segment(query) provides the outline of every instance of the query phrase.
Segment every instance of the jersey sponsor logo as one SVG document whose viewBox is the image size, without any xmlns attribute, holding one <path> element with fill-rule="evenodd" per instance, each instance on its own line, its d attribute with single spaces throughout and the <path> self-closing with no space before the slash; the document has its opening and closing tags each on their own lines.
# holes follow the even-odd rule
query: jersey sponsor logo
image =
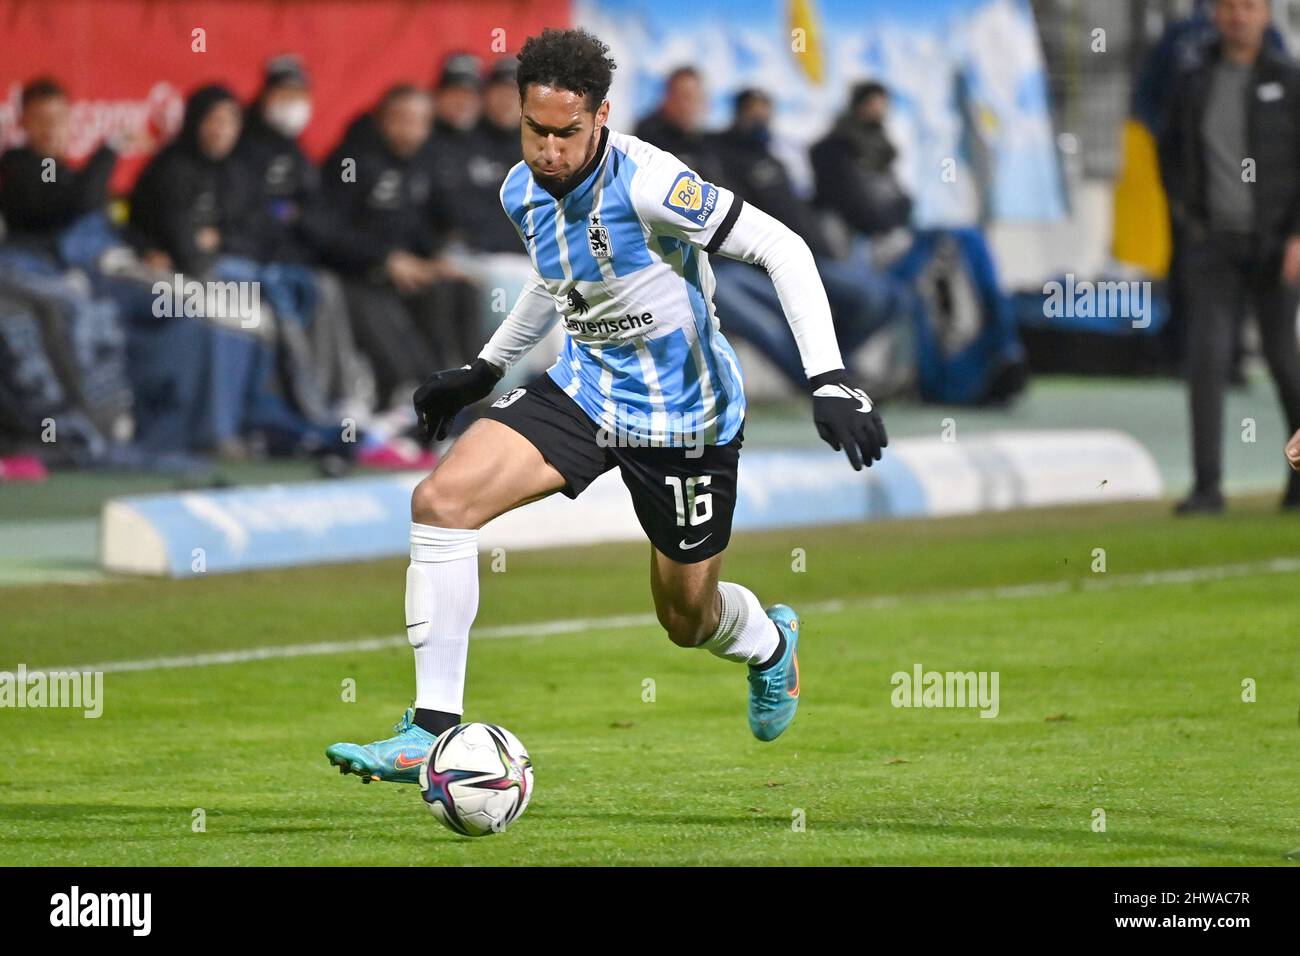
<svg viewBox="0 0 1300 956">
<path fill-rule="evenodd" d="M 663 202 L 664 206 L 691 222 L 701 226 L 706 224 L 716 207 L 718 191 L 713 184 L 699 182 L 693 173 L 686 171 L 679 175 Z"/>
<path fill-rule="evenodd" d="M 654 320 L 653 314 L 647 311 L 639 315 L 626 314 L 620 318 L 612 318 L 596 320 L 587 320 L 570 317 L 564 317 L 564 327 L 570 332 L 582 334 L 596 335 L 635 330 L 652 324 Z"/>
</svg>

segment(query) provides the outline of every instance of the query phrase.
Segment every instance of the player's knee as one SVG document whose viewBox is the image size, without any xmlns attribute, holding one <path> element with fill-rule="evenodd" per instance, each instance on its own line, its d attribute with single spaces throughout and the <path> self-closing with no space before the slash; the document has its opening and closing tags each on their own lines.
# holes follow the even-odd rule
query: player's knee
<svg viewBox="0 0 1300 956">
<path fill-rule="evenodd" d="M 411 511 L 412 520 L 417 523 L 446 528 L 471 528 L 475 526 L 467 495 L 458 490 L 455 481 L 442 477 L 435 471 L 420 482 L 412 492 Z"/>
</svg>

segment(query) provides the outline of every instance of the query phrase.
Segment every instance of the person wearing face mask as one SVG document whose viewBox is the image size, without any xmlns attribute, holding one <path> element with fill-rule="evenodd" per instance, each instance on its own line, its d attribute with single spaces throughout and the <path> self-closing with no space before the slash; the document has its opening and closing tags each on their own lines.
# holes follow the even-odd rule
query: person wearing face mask
<svg viewBox="0 0 1300 956">
<path fill-rule="evenodd" d="M 280 262 L 307 263 L 314 260 L 315 254 L 310 242 L 309 215 L 319 192 L 319 173 L 297 142 L 312 117 L 312 99 L 308 75 L 298 57 L 291 55 L 273 57 L 267 64 L 263 88 L 245 113 L 244 125 L 235 154 L 236 161 L 245 165 L 257 185 L 259 200 L 266 218 L 260 258 Z"/>
<path fill-rule="evenodd" d="M 337 276 L 319 266 L 320 250 L 328 241 L 329 223 L 321 202 L 320 173 L 298 143 L 312 116 L 312 95 L 308 73 L 298 56 L 284 53 L 268 61 L 262 90 L 245 111 L 245 124 L 234 156 L 255 184 L 262 226 L 257 258 L 270 266 L 263 277 L 267 290 L 277 294 L 284 318 L 295 317 L 300 321 L 280 323 L 280 345 L 290 373 L 287 377 L 294 390 L 295 403 L 316 420 L 339 419 L 328 408 L 343 406 L 354 417 L 374 403 L 373 378 L 353 343 L 343 286 Z"/>
<path fill-rule="evenodd" d="M 196 91 L 187 100 L 181 131 L 142 172 L 131 198 L 131 229 L 145 262 L 169 281 L 174 270 L 188 280 L 240 283 L 241 297 L 256 289 L 259 303 L 252 314 L 205 311 L 199 316 L 157 314 L 135 322 L 132 332 L 140 406 L 166 414 L 145 416 L 146 431 L 167 432 L 169 442 L 183 441 L 190 450 L 213 450 L 222 458 L 240 459 L 251 454 L 250 438 L 263 443 L 272 454 L 290 454 L 340 448 L 337 426 L 310 420 L 320 409 L 302 405 L 303 384 L 292 370 L 285 375 L 279 347 L 285 328 L 305 325 L 303 284 L 283 269 L 260 262 L 268 220 L 260 205 L 260 185 L 246 164 L 233 157 L 242 128 L 242 111 L 230 90 L 211 84 Z"/>
</svg>

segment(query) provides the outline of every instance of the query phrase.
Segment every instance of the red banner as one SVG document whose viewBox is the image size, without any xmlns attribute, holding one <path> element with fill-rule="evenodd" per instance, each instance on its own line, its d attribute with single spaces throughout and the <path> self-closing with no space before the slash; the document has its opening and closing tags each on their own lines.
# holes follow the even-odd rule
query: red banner
<svg viewBox="0 0 1300 956">
<path fill-rule="evenodd" d="M 221 81 L 246 101 L 258 91 L 267 59 L 282 52 L 301 55 L 312 77 L 315 113 L 302 142 L 315 159 L 330 151 L 351 118 L 370 107 L 385 88 L 399 81 L 431 86 L 444 55 L 461 49 L 490 61 L 517 52 L 526 37 L 546 26 L 569 26 L 570 0 L 229 0 L 0 0 L 0 147 L 22 141 L 18 123 L 22 85 L 47 74 L 68 89 L 73 105 L 73 158 L 88 155 L 110 133 L 147 132 L 155 139 L 166 139 L 179 127 L 183 97 L 202 84 Z M 133 180 L 147 155 L 126 156 L 114 183 L 120 189 Z"/>
</svg>

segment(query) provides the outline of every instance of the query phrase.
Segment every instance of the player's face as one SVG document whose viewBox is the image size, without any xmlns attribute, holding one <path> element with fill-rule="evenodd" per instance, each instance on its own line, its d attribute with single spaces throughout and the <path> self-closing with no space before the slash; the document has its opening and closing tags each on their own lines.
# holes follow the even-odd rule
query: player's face
<svg viewBox="0 0 1300 956">
<path fill-rule="evenodd" d="M 51 96 L 37 100 L 24 109 L 22 115 L 22 126 L 26 134 L 28 145 L 41 156 L 59 158 L 67 151 L 70 111 L 68 102 L 63 96 Z"/>
<path fill-rule="evenodd" d="M 600 131 L 608 118 L 609 102 L 604 100 L 594 113 L 589 111 L 585 95 L 540 84 L 528 84 L 522 104 L 521 143 L 524 160 L 540 184 L 558 187 L 580 170 L 594 154 L 598 144 Z"/>
</svg>

